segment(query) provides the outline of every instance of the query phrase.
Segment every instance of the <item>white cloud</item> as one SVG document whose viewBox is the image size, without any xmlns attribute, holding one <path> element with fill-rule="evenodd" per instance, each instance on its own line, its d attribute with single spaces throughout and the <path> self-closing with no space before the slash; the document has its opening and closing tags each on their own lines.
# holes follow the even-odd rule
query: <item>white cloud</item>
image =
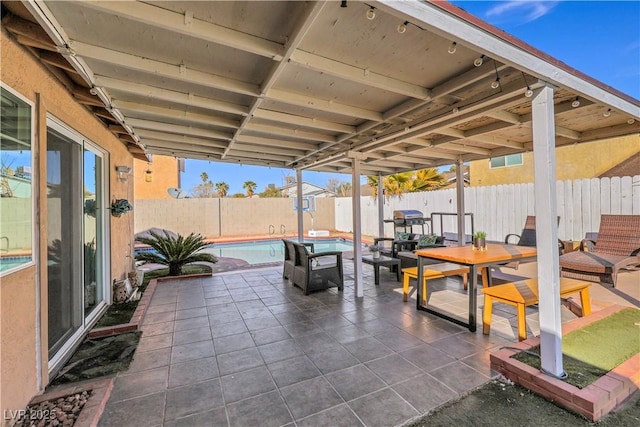
<svg viewBox="0 0 640 427">
<path fill-rule="evenodd" d="M 502 2 L 487 11 L 485 15 L 489 18 L 503 18 L 514 21 L 515 20 L 522 21 L 519 23 L 524 23 L 533 21 L 549 13 L 559 2 L 557 1 L 540 1 L 515 0 L 511 1 Z"/>
</svg>

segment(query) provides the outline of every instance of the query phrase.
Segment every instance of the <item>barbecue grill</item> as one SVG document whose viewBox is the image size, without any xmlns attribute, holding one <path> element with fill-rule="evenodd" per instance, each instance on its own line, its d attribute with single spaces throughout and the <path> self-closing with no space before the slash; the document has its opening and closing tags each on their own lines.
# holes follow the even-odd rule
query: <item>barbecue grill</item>
<svg viewBox="0 0 640 427">
<path fill-rule="evenodd" d="M 389 221 L 394 223 L 394 229 L 403 228 L 406 232 L 408 227 L 411 232 L 412 226 L 417 225 L 422 227 L 422 232 L 424 235 L 424 224 L 430 222 L 430 219 L 424 217 L 422 212 L 417 210 L 394 210 L 393 213 L 393 220 Z"/>
</svg>

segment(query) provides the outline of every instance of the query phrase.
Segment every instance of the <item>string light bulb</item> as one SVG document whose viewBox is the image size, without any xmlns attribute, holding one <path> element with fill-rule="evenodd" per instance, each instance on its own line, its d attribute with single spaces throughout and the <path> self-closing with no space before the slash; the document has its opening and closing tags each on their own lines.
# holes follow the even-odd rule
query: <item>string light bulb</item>
<svg viewBox="0 0 640 427">
<path fill-rule="evenodd" d="M 499 78 L 495 78 L 497 79 L 495 80 L 491 83 L 491 88 L 496 89 L 500 86 Z"/>
<path fill-rule="evenodd" d="M 575 108 L 579 107 L 580 105 L 579 97 L 576 97 L 574 101 L 571 104 L 572 107 Z"/>
<path fill-rule="evenodd" d="M 629 125 L 633 125 L 635 123 L 635 119 L 633 118 L 629 118 L 627 121 L 627 122 Z"/>
<path fill-rule="evenodd" d="M 525 92 L 525 97 L 527 98 L 531 98 L 533 95 L 533 91 L 528 85 L 527 88 Z"/>
<path fill-rule="evenodd" d="M 457 44 L 454 40 L 454 42 L 452 42 L 448 49 L 448 53 L 450 54 L 454 54 L 456 52 L 457 48 Z"/>
<path fill-rule="evenodd" d="M 611 116 L 611 113 L 612 111 L 610 107 L 606 112 L 603 113 L 603 117 L 605 117 L 606 118 Z"/>
<path fill-rule="evenodd" d="M 485 56 L 483 55 L 481 55 L 481 56 L 475 59 L 473 63 L 475 67 L 479 67 L 483 64 Z"/>
<path fill-rule="evenodd" d="M 397 29 L 398 33 L 403 34 L 406 32 L 408 23 L 409 23 L 408 21 L 404 21 L 403 23 L 398 25 Z"/>
<path fill-rule="evenodd" d="M 376 16 L 375 7 L 371 6 L 370 9 L 367 10 L 366 14 L 366 18 L 369 20 L 374 20 Z"/>
</svg>

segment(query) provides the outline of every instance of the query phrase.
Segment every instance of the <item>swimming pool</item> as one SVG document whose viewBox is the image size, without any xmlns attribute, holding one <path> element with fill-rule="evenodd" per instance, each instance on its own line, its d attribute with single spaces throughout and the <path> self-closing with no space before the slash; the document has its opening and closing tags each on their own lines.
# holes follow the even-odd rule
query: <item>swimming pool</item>
<svg viewBox="0 0 640 427">
<path fill-rule="evenodd" d="M 8 257 L 0 257 L 0 273 L 7 271 L 14 268 L 30 262 L 32 257 L 26 256 L 10 256 Z"/>
<path fill-rule="evenodd" d="M 207 246 L 203 251 L 219 257 L 226 257 L 242 259 L 246 261 L 251 265 L 283 261 L 284 257 L 284 245 L 281 239 L 276 240 L 266 240 L 245 242 L 227 243 L 218 243 Z M 353 251 L 353 242 L 343 239 L 310 239 L 306 242 L 314 243 L 314 252 L 335 251 Z"/>
<path fill-rule="evenodd" d="M 275 239 L 271 240 L 263 240 L 223 243 L 216 243 L 208 245 L 203 251 L 214 255 L 218 257 L 224 257 L 241 259 L 252 265 L 276 262 L 281 262 L 284 258 L 284 245 L 281 239 Z M 339 239 L 309 239 L 305 241 L 314 243 L 314 248 L 315 252 L 333 251 L 353 251 L 353 242 L 341 238 Z M 136 253 L 151 249 L 136 249 Z"/>
</svg>

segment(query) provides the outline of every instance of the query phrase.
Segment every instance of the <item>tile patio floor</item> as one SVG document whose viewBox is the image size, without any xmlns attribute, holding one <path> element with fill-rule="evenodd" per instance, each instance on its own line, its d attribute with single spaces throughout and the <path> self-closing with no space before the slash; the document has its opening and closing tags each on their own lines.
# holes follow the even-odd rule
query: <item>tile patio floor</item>
<svg viewBox="0 0 640 427">
<path fill-rule="evenodd" d="M 489 369 L 489 353 L 493 349 L 516 342 L 515 313 L 508 305 L 496 304 L 491 336 L 483 336 L 481 325 L 476 333 L 415 309 L 415 298 L 403 304 L 401 284 L 385 268 L 381 269 L 381 286 L 374 286 L 372 267 L 364 266 L 365 298 L 354 299 L 351 262 L 345 262 L 346 285 L 343 294 L 335 288 L 307 296 L 281 278 L 282 267 L 228 272 L 211 277 L 158 283 L 143 324 L 143 336 L 129 369 L 117 375 L 112 393 L 100 421 L 99 426 L 387 426 L 400 425 L 472 390 L 488 381 L 495 373 Z M 430 282 L 431 302 L 452 312 L 466 313 L 467 298 L 457 277 Z M 537 334 L 537 310 L 532 307 L 526 320 L 530 334 Z M 569 320 L 576 317 L 563 308 L 563 319 Z"/>
</svg>

